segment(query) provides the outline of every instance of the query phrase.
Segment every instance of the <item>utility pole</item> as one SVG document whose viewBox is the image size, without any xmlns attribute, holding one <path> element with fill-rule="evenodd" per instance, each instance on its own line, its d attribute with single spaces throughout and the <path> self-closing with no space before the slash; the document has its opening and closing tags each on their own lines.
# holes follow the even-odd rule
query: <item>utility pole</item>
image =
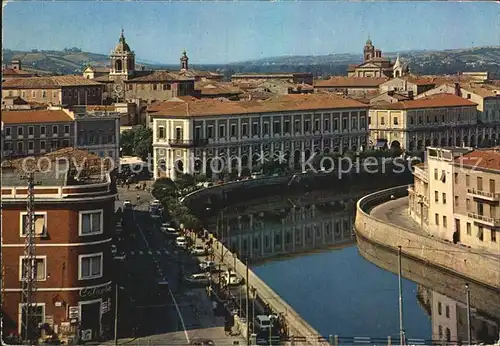
<svg viewBox="0 0 500 346">
<path fill-rule="evenodd" d="M 468 344 L 471 345 L 472 343 L 472 338 L 471 319 L 471 315 L 470 296 L 470 291 L 468 283 L 466 285 L 465 283 L 466 293 L 467 315 L 468 335 Z"/>
<path fill-rule="evenodd" d="M 246 279 L 245 283 L 246 289 L 246 310 L 247 330 L 247 345 L 250 345 L 250 330 L 249 325 L 250 327 L 249 308 L 249 283 L 248 279 L 249 277 L 248 258 L 247 258 L 245 262 L 246 268 Z M 253 320 L 252 323 L 253 325 Z"/>
<path fill-rule="evenodd" d="M 21 325 L 22 323 L 21 335 L 24 342 L 29 345 L 32 344 L 36 337 L 35 334 L 37 328 L 34 309 L 36 306 L 34 302 L 36 289 L 37 271 L 37 267 L 35 251 L 35 222 L 34 199 L 35 195 L 34 188 L 34 172 L 28 173 L 27 206 L 26 218 L 23 218 L 24 223 L 25 239 L 24 254 L 22 268 L 22 318 Z"/>
<path fill-rule="evenodd" d="M 119 292 L 119 288 L 117 282 L 115 285 L 115 310 L 114 329 L 114 344 L 115 346 L 118 345 L 118 305 L 119 295 L 118 297 Z"/>
<path fill-rule="evenodd" d="M 399 314 L 400 336 L 400 345 L 405 345 L 405 339 L 403 323 L 403 308 L 402 287 L 402 257 L 401 246 L 398 246 L 398 271 L 399 293 Z"/>
</svg>

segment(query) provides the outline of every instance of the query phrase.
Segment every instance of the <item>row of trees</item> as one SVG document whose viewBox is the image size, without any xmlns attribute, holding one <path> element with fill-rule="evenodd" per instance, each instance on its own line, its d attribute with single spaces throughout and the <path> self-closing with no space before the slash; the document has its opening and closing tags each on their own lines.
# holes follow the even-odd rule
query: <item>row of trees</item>
<svg viewBox="0 0 500 346">
<path fill-rule="evenodd" d="M 120 138 L 121 149 L 123 155 L 135 155 L 141 157 L 145 162 L 147 159 L 149 154 L 153 153 L 152 141 L 153 143 L 153 136 L 152 129 L 147 127 L 143 125 L 133 127 L 131 130 L 122 131 Z"/>
<path fill-rule="evenodd" d="M 159 200 L 164 208 L 164 212 L 168 214 L 176 223 L 181 224 L 187 229 L 198 230 L 202 228 L 202 224 L 199 218 L 191 212 L 189 208 L 184 205 L 180 202 L 183 192 L 185 192 L 195 188 L 195 185 L 197 181 L 193 176 L 186 174 L 181 176 L 174 182 L 169 178 L 163 178 L 157 179 L 153 185 L 152 193 L 155 198 Z"/>
</svg>

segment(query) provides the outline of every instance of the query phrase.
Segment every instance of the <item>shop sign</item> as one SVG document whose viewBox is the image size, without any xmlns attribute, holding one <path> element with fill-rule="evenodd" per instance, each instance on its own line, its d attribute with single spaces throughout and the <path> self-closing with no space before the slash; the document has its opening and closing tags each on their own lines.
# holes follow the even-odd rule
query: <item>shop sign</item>
<svg viewBox="0 0 500 346">
<path fill-rule="evenodd" d="M 85 288 L 81 289 L 79 292 L 80 297 L 83 298 L 89 299 L 102 297 L 105 293 L 111 292 L 112 286 L 111 288 L 111 284 L 106 286 L 101 287 Z"/>
<path fill-rule="evenodd" d="M 79 314 L 79 307 L 77 306 L 73 306 L 69 307 L 69 318 L 72 319 L 77 319 Z"/>
</svg>

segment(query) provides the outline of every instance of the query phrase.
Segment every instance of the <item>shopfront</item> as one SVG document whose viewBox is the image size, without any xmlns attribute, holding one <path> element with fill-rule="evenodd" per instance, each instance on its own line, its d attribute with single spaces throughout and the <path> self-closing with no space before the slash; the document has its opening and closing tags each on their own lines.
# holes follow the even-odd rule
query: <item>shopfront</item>
<svg viewBox="0 0 500 346">
<path fill-rule="evenodd" d="M 105 286 L 88 288 L 84 288 L 79 291 L 78 314 L 79 336 L 80 334 L 81 341 L 95 340 L 108 333 L 106 332 L 111 329 L 112 321 L 111 311 L 112 299 L 112 284 L 108 284 Z"/>
</svg>

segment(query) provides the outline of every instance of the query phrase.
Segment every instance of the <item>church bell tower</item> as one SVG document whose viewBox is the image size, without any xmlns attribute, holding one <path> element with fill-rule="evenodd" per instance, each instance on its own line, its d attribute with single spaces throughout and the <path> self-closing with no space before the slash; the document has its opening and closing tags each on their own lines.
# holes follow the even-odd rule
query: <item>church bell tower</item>
<svg viewBox="0 0 500 346">
<path fill-rule="evenodd" d="M 135 69 L 135 53 L 131 50 L 129 46 L 126 42 L 123 29 L 122 30 L 119 41 L 115 48 L 111 53 L 110 59 L 111 61 L 110 74 L 109 72 L 110 79 L 117 81 L 120 80 L 126 80 L 134 75 Z"/>
</svg>

